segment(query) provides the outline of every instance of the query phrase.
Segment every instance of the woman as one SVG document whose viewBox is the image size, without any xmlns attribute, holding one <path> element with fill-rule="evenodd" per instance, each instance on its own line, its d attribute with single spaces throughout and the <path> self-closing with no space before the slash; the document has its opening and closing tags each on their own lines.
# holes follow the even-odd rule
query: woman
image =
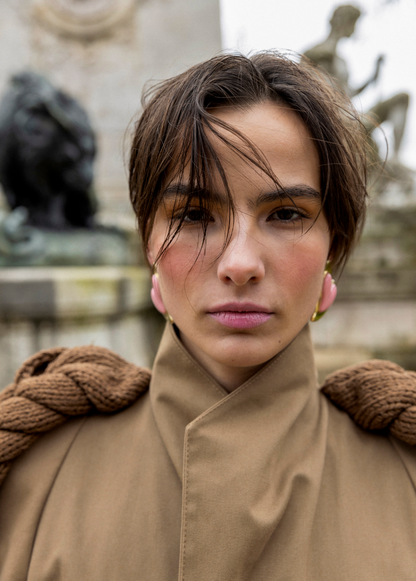
<svg viewBox="0 0 416 581">
<path fill-rule="evenodd" d="M 152 299 L 168 321 L 153 369 L 149 390 L 122 412 L 114 415 L 89 415 L 72 420 L 45 435 L 15 461 L 0 490 L 0 580 L 173 580 L 189 581 L 413 579 L 416 568 L 416 466 L 414 449 L 386 433 L 366 432 L 318 391 L 308 321 L 322 315 L 337 292 L 327 269 L 340 269 L 347 259 L 362 224 L 366 203 L 365 169 L 360 130 L 344 101 L 305 67 L 270 53 L 248 58 L 233 55 L 214 58 L 158 86 L 148 98 L 135 130 L 130 165 L 130 190 L 148 260 L 154 271 Z M 131 366 L 99 349 L 95 363 L 102 357 L 104 371 L 99 381 L 92 371 L 86 380 L 78 378 L 91 362 L 87 350 L 42 354 L 23 367 L 7 399 L 24 396 L 30 382 L 45 396 L 45 381 L 56 376 L 56 390 L 63 393 L 64 378 L 93 391 L 91 398 L 99 409 L 104 398 L 97 385 L 110 379 L 131 388 Z M 383 398 L 368 401 L 366 385 L 389 390 L 391 378 L 409 394 L 413 377 L 392 364 L 370 364 L 341 373 L 327 383 L 327 392 L 339 392 L 361 423 L 384 428 Z M 354 384 L 364 395 L 364 405 L 355 392 L 347 391 Z M 394 430 L 400 435 L 400 417 Z"/>
</svg>

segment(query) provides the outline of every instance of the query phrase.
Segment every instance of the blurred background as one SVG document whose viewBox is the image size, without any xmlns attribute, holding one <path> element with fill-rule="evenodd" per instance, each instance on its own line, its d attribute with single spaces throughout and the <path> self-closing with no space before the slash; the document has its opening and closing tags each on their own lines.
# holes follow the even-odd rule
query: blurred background
<svg viewBox="0 0 416 581">
<path fill-rule="evenodd" d="M 356 108 L 380 121 L 382 128 L 370 127 L 377 159 L 387 159 L 385 170 L 375 178 L 372 171 L 369 218 L 362 242 L 339 282 L 339 298 L 323 319 L 312 326 L 320 377 L 336 368 L 373 357 L 390 358 L 409 368 L 416 369 L 416 111 L 412 98 L 416 91 L 416 77 L 413 73 L 415 48 L 416 0 L 364 0 L 332 15 L 341 4 L 329 0 L 278 2 L 268 0 L 5 0 L 0 3 L 0 258 L 0 389 L 12 380 L 17 367 L 35 351 L 57 345 L 71 346 L 92 343 L 109 347 L 139 365 L 151 365 L 163 322 L 149 302 L 149 274 L 138 245 L 133 214 L 129 205 L 124 150 L 129 141 L 131 123 L 140 110 L 140 96 L 146 83 L 167 78 L 223 50 L 247 53 L 275 48 L 298 60 L 303 53 L 331 72 L 353 97 Z"/>
<path fill-rule="evenodd" d="M 376 102 L 403 91 L 412 95 L 416 93 L 416 77 L 413 73 L 416 51 L 415 29 L 416 23 L 416 0 L 363 0 L 350 3 L 361 10 L 353 36 L 339 40 L 338 52 L 347 62 L 350 75 L 350 82 L 354 87 L 363 84 L 371 75 L 378 56 L 384 55 L 385 59 L 377 82 L 370 86 L 354 101 L 357 108 L 365 112 Z M 330 31 L 329 22 L 335 9 L 345 3 L 329 0 L 317 0 L 310 2 L 295 0 L 286 3 L 269 0 L 220 0 L 223 48 L 233 50 L 237 49 L 245 54 L 266 49 L 277 49 L 283 52 L 295 52 L 301 54 L 326 38 Z M 416 108 L 412 102 L 408 112 L 407 126 L 402 145 L 402 160 L 413 168 L 416 158 Z M 379 130 L 377 138 L 382 148 L 381 154 L 385 154 L 384 138 Z M 392 129 L 387 125 L 382 128 L 389 137 Z"/>
</svg>

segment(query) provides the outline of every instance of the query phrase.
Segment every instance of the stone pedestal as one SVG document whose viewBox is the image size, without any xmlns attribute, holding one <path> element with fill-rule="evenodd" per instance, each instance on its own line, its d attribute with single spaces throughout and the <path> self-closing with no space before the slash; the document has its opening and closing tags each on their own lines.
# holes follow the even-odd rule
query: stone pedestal
<svg viewBox="0 0 416 581">
<path fill-rule="evenodd" d="M 150 301 L 150 279 L 148 269 L 135 267 L 67 267 L 63 268 L 6 268 L 0 270 L 0 389 L 12 381 L 15 371 L 25 359 L 40 349 L 61 346 L 69 347 L 88 344 L 100 345 L 112 349 L 130 361 L 142 366 L 150 366 L 159 340 L 159 330 L 165 321 L 154 311 Z"/>
</svg>

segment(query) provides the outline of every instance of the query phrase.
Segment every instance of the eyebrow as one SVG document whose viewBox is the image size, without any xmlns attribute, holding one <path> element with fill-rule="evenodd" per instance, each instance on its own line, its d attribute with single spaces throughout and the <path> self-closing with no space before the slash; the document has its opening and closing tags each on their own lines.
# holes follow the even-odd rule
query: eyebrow
<svg viewBox="0 0 416 581">
<path fill-rule="evenodd" d="M 283 200 L 289 198 L 294 200 L 297 198 L 311 198 L 315 200 L 321 201 L 321 193 L 312 187 L 305 184 L 300 184 L 284 188 L 280 188 L 269 192 L 260 193 L 258 197 L 254 200 L 249 200 L 248 205 L 251 210 L 256 209 L 263 205 Z M 163 199 L 174 199 L 178 196 L 188 196 L 190 192 L 189 185 L 183 183 L 179 183 L 168 186 L 163 193 Z M 217 192 L 213 192 L 202 189 L 195 190 L 195 198 L 209 199 L 215 203 L 220 204 L 224 204 L 226 200 L 225 196 Z"/>
<path fill-rule="evenodd" d="M 262 205 L 279 201 L 289 198 L 294 200 L 297 198 L 311 198 L 318 201 L 321 201 L 321 193 L 310 186 L 303 184 L 287 187 L 283 189 L 279 189 L 268 192 L 262 193 L 258 196 L 256 200 L 249 200 L 248 205 L 250 209 L 256 209 Z"/>
<path fill-rule="evenodd" d="M 209 199 L 219 204 L 223 204 L 226 202 L 226 198 L 222 195 L 216 192 L 211 192 L 207 190 L 200 188 L 194 190 L 190 189 L 189 185 L 184 183 L 177 183 L 169 186 L 165 189 L 162 196 L 163 200 L 167 200 L 171 199 L 175 200 L 179 196 L 188 197 L 190 193 L 192 193 L 192 197 L 196 198 Z"/>
</svg>

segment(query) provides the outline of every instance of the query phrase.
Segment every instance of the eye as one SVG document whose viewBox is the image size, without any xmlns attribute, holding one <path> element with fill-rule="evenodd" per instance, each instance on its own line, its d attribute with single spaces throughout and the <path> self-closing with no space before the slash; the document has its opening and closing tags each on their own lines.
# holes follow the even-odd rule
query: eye
<svg viewBox="0 0 416 581">
<path fill-rule="evenodd" d="M 268 220 L 277 220 L 281 222 L 294 222 L 301 219 L 307 217 L 299 209 L 290 207 L 282 207 L 275 211 L 269 216 Z"/>
<path fill-rule="evenodd" d="M 175 218 L 179 220 L 183 220 L 184 223 L 189 224 L 196 224 L 205 222 L 212 222 L 213 220 L 212 216 L 210 215 L 208 211 L 202 208 L 190 207 L 187 211 L 179 213 Z"/>
</svg>

